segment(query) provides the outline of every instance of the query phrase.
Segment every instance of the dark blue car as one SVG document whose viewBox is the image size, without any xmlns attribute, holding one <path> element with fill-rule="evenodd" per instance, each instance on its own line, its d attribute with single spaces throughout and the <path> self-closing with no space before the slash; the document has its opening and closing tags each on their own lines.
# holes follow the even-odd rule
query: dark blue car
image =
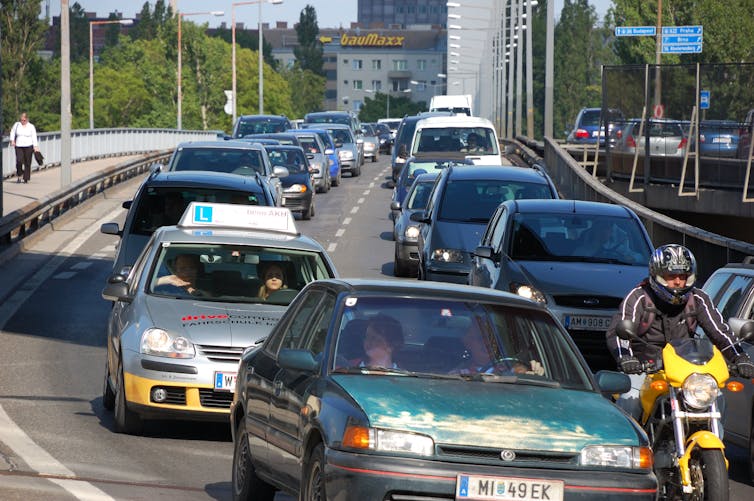
<svg viewBox="0 0 754 501">
<path fill-rule="evenodd" d="M 283 190 L 282 205 L 292 211 L 300 213 L 302 219 L 308 220 L 315 215 L 315 187 L 312 172 L 305 153 L 301 147 L 290 145 L 264 145 L 272 165 L 285 167 L 288 171 L 288 176 L 281 179 Z"/>
<path fill-rule="evenodd" d="M 739 124 L 733 121 L 719 120 L 708 120 L 700 122 L 699 131 L 699 153 L 703 156 L 709 156 L 735 158 L 738 149 L 739 139 Z"/>
<path fill-rule="evenodd" d="M 582 108 L 578 114 L 572 129 L 568 134 L 566 142 L 573 144 L 595 144 L 599 141 L 599 145 L 604 145 L 605 139 L 605 127 L 599 128 L 601 118 L 602 108 Z M 607 109 L 603 119 L 607 124 L 609 137 L 613 136 L 612 132 L 617 129 L 625 122 L 625 118 L 622 112 L 617 109 Z"/>
</svg>

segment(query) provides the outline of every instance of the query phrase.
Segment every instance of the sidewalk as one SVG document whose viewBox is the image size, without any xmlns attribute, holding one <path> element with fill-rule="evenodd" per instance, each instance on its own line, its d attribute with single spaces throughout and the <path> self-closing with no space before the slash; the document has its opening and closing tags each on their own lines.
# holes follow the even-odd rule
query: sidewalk
<svg viewBox="0 0 754 501">
<path fill-rule="evenodd" d="M 36 171 L 32 171 L 29 183 L 17 183 L 15 176 L 3 179 L 2 184 L 3 193 L 2 204 L 0 208 L 0 218 L 22 208 L 31 202 L 38 201 L 61 189 L 61 168 L 57 166 L 43 169 Z M 71 164 L 71 177 L 73 182 L 91 175 L 101 170 L 136 159 L 142 158 L 144 154 L 131 155 L 105 158 L 75 163 Z"/>
</svg>

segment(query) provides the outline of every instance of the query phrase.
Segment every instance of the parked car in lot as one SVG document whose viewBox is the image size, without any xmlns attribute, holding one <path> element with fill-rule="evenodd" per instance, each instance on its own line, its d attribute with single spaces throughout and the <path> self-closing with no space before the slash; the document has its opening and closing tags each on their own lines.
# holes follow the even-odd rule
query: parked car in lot
<svg viewBox="0 0 754 501">
<path fill-rule="evenodd" d="M 337 276 L 335 268 L 321 245 L 297 231 L 291 213 L 287 209 L 192 202 L 177 225 L 157 229 L 129 273 L 112 275 L 102 293 L 103 298 L 113 302 L 107 326 L 107 348 L 102 401 L 104 407 L 114 412 L 114 428 L 119 433 L 141 434 L 145 419 L 180 419 L 227 422 L 240 357 L 244 349 L 264 339 L 298 292 L 310 281 Z"/>
<path fill-rule="evenodd" d="M 700 122 L 699 129 L 699 152 L 701 156 L 727 157 L 732 158 L 736 156 L 738 148 L 739 138 L 739 123 L 726 120 L 708 120 Z"/>
<path fill-rule="evenodd" d="M 301 500 L 349 499 L 435 500 L 496 499 L 561 499 L 603 500 L 617 495 L 654 501 L 657 487 L 648 440 L 637 424 L 603 395 L 624 392 L 629 386 L 627 375 L 606 371 L 593 376 L 562 326 L 545 308 L 513 295 L 479 288 L 425 282 L 386 280 L 337 279 L 312 282 L 297 296 L 262 346 L 243 352 L 230 417 L 234 447 L 231 481 L 234 499 L 272 501 L 277 490 Z"/>
<path fill-rule="evenodd" d="M 412 214 L 425 210 L 432 189 L 436 179 L 439 174 L 439 170 L 416 174 L 412 179 L 407 195 L 401 201 L 395 200 L 391 203 L 391 210 L 393 215 L 394 263 L 394 275 L 400 277 L 412 275 L 416 276 L 418 263 L 418 244 L 419 224 L 410 220 Z M 422 172 L 421 168 L 416 172 Z"/>
<path fill-rule="evenodd" d="M 372 162 L 377 162 L 379 158 L 380 146 L 380 140 L 378 134 L 372 125 L 368 123 L 361 123 L 361 129 L 363 142 L 364 154 L 365 159 L 370 158 Z"/>
<path fill-rule="evenodd" d="M 234 125 L 232 134 L 230 138 L 243 138 L 247 135 L 265 133 L 273 133 L 282 132 L 292 127 L 291 123 L 287 117 L 283 115 L 243 115 L 238 117 Z"/>
<path fill-rule="evenodd" d="M 419 252 L 418 279 L 453 282 L 467 284 L 472 255 L 490 218 L 499 204 L 507 200 L 517 200 L 521 198 L 557 198 L 557 191 L 551 179 L 542 171 L 537 169 L 506 166 L 451 166 L 442 170 L 431 195 L 426 210 L 411 216 L 411 220 L 421 224 L 417 244 Z"/>
<path fill-rule="evenodd" d="M 710 297 L 725 321 L 732 325 L 754 320 L 754 257 L 749 257 L 739 263 L 730 263 L 717 270 L 707 279 L 702 288 Z M 754 482 L 754 381 L 733 376 L 732 380 L 742 384 L 742 390 L 733 392 L 724 387 L 726 409 L 724 420 L 725 440 L 746 450 L 747 466 L 750 480 Z M 754 358 L 754 345 L 750 342 L 743 342 L 743 347 L 749 356 Z"/>
<path fill-rule="evenodd" d="M 602 108 L 582 108 L 578 114 L 572 128 L 567 134 L 566 142 L 572 144 L 597 144 L 598 141 L 600 145 L 605 145 L 605 126 L 600 127 L 600 122 L 602 114 Z M 610 108 L 605 110 L 605 115 L 604 120 L 607 125 L 608 133 L 608 137 L 612 136 L 613 130 L 625 124 L 625 118 L 621 110 Z"/>
<path fill-rule="evenodd" d="M 128 268 L 132 266 L 155 231 L 161 226 L 174 225 L 178 223 L 186 208 L 192 201 L 214 203 L 233 203 L 247 205 L 275 206 L 276 202 L 270 189 L 254 177 L 215 172 L 195 171 L 163 172 L 155 169 L 140 185 L 133 199 L 123 202 L 123 208 L 128 210 L 122 229 L 117 222 L 103 223 L 100 230 L 104 234 L 115 235 L 120 237 L 113 266 L 114 273 L 128 274 Z"/>
<path fill-rule="evenodd" d="M 547 306 L 567 329 L 593 369 L 615 368 L 615 363 L 606 346 L 605 333 L 612 317 L 626 294 L 646 277 L 648 259 L 654 247 L 639 217 L 627 207 L 613 204 L 573 200 L 513 200 L 501 204 L 490 219 L 471 261 L 468 284 L 516 293 Z"/>
<path fill-rule="evenodd" d="M 308 220 L 315 215 L 315 196 L 316 190 L 314 178 L 314 168 L 309 164 L 309 160 L 301 147 L 289 145 L 270 145 L 265 147 L 272 164 L 285 167 L 290 174 L 282 180 L 283 188 L 282 206 L 294 212 L 299 212 L 303 220 Z"/>
<path fill-rule="evenodd" d="M 684 157 L 688 144 L 687 135 L 684 131 L 681 122 L 673 120 L 655 119 L 646 121 L 642 131 L 640 120 L 633 119 L 628 121 L 622 130 L 616 133 L 617 139 L 612 152 L 631 156 L 635 155 L 638 149 L 638 155 L 644 157 L 646 148 L 646 138 L 649 137 L 649 148 L 650 156 L 657 157 Z"/>
</svg>

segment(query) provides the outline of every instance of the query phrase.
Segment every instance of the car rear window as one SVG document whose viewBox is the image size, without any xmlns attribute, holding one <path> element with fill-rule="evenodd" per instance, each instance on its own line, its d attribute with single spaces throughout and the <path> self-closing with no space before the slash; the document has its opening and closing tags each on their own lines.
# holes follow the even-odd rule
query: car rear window
<svg viewBox="0 0 754 501">
<path fill-rule="evenodd" d="M 241 138 L 250 134 L 283 132 L 291 127 L 287 120 L 278 118 L 240 118 L 236 132 L 234 137 Z"/>
</svg>

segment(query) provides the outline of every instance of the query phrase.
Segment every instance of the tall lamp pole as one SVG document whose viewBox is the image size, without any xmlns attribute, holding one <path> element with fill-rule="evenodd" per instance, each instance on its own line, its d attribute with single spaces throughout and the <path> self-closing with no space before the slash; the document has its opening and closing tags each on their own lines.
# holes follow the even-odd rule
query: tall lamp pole
<svg viewBox="0 0 754 501">
<path fill-rule="evenodd" d="M 182 130 L 182 18 L 185 16 L 205 15 L 220 16 L 224 15 L 223 11 L 206 11 L 202 12 L 193 12 L 185 13 L 177 12 L 178 20 L 177 41 L 178 45 L 177 70 L 177 129 Z"/>
<path fill-rule="evenodd" d="M 254 0 L 250 1 L 236 2 L 232 3 L 232 25 L 231 29 L 232 39 L 232 122 L 235 124 L 237 116 L 237 89 L 236 66 L 236 34 L 235 11 L 235 6 L 259 4 L 259 22 L 258 26 L 259 34 L 259 114 L 263 113 L 263 86 L 262 82 L 263 74 L 262 64 L 263 60 L 262 47 L 263 39 L 261 25 L 262 9 L 261 5 L 265 0 Z M 266 0 L 272 4 L 281 4 L 284 0 Z"/>
<path fill-rule="evenodd" d="M 93 74 L 93 58 L 94 54 L 93 47 L 93 25 L 120 24 L 124 26 L 133 24 L 133 19 L 121 19 L 117 20 L 112 20 L 90 21 L 89 24 L 89 128 L 94 129 L 94 97 Z"/>
</svg>

